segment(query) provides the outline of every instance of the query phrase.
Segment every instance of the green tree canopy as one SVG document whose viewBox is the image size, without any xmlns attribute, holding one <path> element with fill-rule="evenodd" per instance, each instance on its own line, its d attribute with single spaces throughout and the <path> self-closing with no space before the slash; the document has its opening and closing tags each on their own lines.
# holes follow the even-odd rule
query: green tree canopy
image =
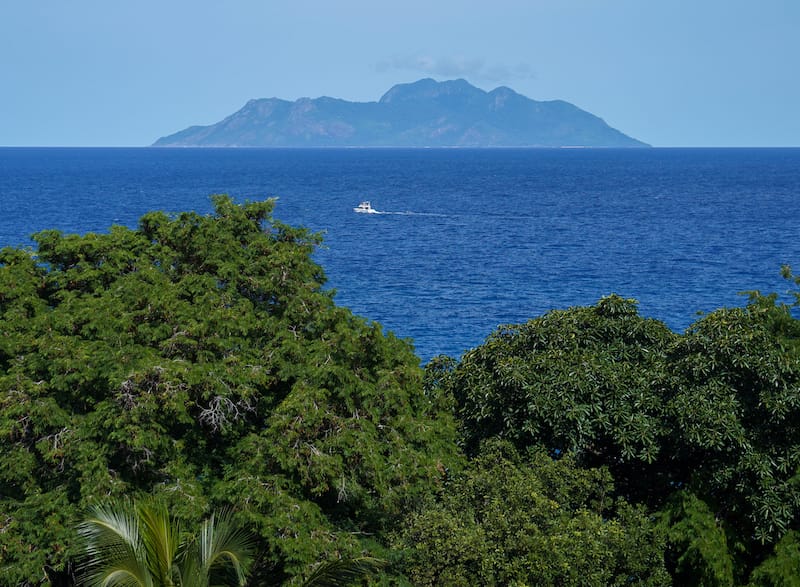
<svg viewBox="0 0 800 587">
<path fill-rule="evenodd" d="M 642 507 L 634 508 L 621 500 L 614 502 L 611 478 L 606 470 L 579 468 L 569 455 L 556 461 L 542 450 L 532 450 L 523 457 L 506 441 L 487 440 L 465 472 L 451 479 L 436 498 L 408 518 L 395 543 L 405 554 L 405 569 L 413 585 L 603 585 L 667 585 L 671 582 L 664 566 L 664 534 L 649 518 Z"/>
<path fill-rule="evenodd" d="M 800 322 L 791 319 L 785 307 L 775 306 L 771 298 L 758 298 L 746 308 L 722 309 L 707 315 L 694 324 L 674 347 L 670 359 L 671 386 L 667 409 L 670 416 L 670 443 L 673 460 L 684 464 L 687 486 L 711 504 L 718 518 L 735 527 L 750 551 L 757 550 L 756 544 L 772 544 L 800 523 L 800 354 L 796 343 L 800 338 Z"/>
<path fill-rule="evenodd" d="M 443 394 L 453 396 L 467 451 L 473 452 L 483 439 L 497 437 L 508 439 L 520 450 L 535 445 L 544 447 L 553 455 L 570 453 L 584 466 L 608 466 L 625 492 L 630 485 L 646 493 L 656 489 L 649 480 L 642 486 L 642 465 L 658 462 L 667 430 L 663 394 L 667 354 L 677 338 L 663 323 L 638 316 L 634 301 L 610 295 L 595 306 L 552 311 L 525 324 L 501 327 L 482 345 L 466 353 L 455 369 L 440 376 Z"/>
<path fill-rule="evenodd" d="M 457 365 L 432 364 L 427 377 L 441 397 L 451 397 L 462 428 L 463 444 L 473 455 L 484 439 L 497 437 L 510 440 L 520 450 L 539 446 L 555 457 L 570 455 L 580 467 L 607 467 L 614 479 L 617 495 L 654 509 L 665 508 L 664 521 L 694 534 L 680 538 L 670 533 L 672 571 L 697 575 L 700 567 L 685 566 L 700 555 L 732 561 L 730 569 L 706 562 L 710 575 L 746 583 L 749 572 L 773 553 L 773 546 L 800 523 L 800 324 L 774 296 L 754 296 L 748 307 L 717 310 L 701 318 L 682 335 L 672 333 L 662 323 L 640 317 L 633 301 L 610 295 L 593 307 L 550 312 L 525 324 L 500 328 L 481 346 L 465 354 Z M 692 497 L 676 508 L 675 494 L 680 491 Z M 691 547 L 694 559 L 684 556 Z M 701 549 L 697 540 L 708 540 Z"/>
<path fill-rule="evenodd" d="M 305 572 L 312 563 L 341 556 L 357 556 L 381 540 L 382 531 L 402 514 L 406 505 L 435 486 L 456 454 L 453 419 L 442 403 L 423 392 L 421 369 L 410 345 L 334 304 L 331 293 L 323 289 L 324 274 L 310 256 L 319 242 L 317 235 L 273 221 L 271 201 L 235 205 L 228 197 L 217 196 L 214 215 L 150 213 L 142 217 L 137 230 L 114 226 L 108 234 L 67 235 L 52 230 L 36 234 L 37 250 L 0 250 L 0 573 L 9 583 L 38 583 L 46 565 L 63 570 L 76 554 L 74 527 L 84 510 L 100 498 L 147 493 L 162 495 L 174 516 L 196 523 L 218 505 L 235 505 L 241 522 L 255 530 L 260 554 L 254 573 L 279 578 Z"/>
</svg>

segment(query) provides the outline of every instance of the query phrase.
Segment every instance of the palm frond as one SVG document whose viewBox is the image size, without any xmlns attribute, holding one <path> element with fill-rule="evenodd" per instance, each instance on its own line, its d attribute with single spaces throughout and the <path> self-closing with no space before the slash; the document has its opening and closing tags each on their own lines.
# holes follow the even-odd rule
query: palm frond
<svg viewBox="0 0 800 587">
<path fill-rule="evenodd" d="M 378 571 L 386 565 L 386 560 L 370 557 L 360 557 L 351 559 L 342 559 L 321 563 L 307 579 L 302 583 L 302 587 L 345 587 L 362 578 Z"/>
<path fill-rule="evenodd" d="M 244 585 L 247 571 L 253 558 L 254 550 L 254 543 L 251 535 L 234 524 L 231 513 L 224 510 L 219 514 L 214 514 L 202 524 L 199 534 L 187 553 L 187 570 L 191 569 L 192 574 L 199 574 L 207 580 L 221 567 L 229 565 L 235 573 L 239 585 Z"/>
<path fill-rule="evenodd" d="M 129 501 L 118 501 L 94 507 L 87 518 L 78 528 L 84 548 L 84 554 L 79 565 L 80 584 L 96 587 L 208 587 L 212 580 L 222 580 L 227 586 L 236 582 L 242 587 L 245 583 L 245 576 L 254 554 L 254 544 L 252 536 L 235 525 L 229 512 L 213 515 L 202 524 L 198 536 L 190 543 L 181 542 L 180 528 L 163 503 L 150 501 L 135 505 Z"/>
<path fill-rule="evenodd" d="M 132 573 L 131 569 L 117 568 L 111 569 L 107 568 L 101 573 L 99 572 L 93 575 L 88 576 L 86 580 L 86 584 L 100 587 L 153 587 L 152 582 L 141 583 L 141 578 Z"/>
<path fill-rule="evenodd" d="M 147 564 L 155 582 L 162 585 L 169 586 L 174 584 L 176 572 L 175 563 L 179 545 L 180 529 L 176 521 L 172 520 L 164 504 L 154 502 L 141 504 L 137 508 L 137 514 L 141 524 L 141 538 L 144 549 L 147 554 Z"/>
<path fill-rule="evenodd" d="M 109 504 L 97 505 L 90 511 L 90 515 L 78 528 L 79 534 L 85 539 L 97 544 L 105 544 L 118 543 L 127 545 L 132 548 L 136 548 L 140 542 L 139 524 L 134 507 L 128 501 L 117 504 Z"/>
<path fill-rule="evenodd" d="M 98 505 L 91 510 L 90 515 L 77 529 L 84 544 L 84 555 L 78 565 L 78 573 L 82 584 L 94 586 L 121 587 L 152 587 L 152 581 L 147 568 L 145 552 L 142 547 L 138 521 L 134 508 L 128 501 L 115 504 Z"/>
</svg>

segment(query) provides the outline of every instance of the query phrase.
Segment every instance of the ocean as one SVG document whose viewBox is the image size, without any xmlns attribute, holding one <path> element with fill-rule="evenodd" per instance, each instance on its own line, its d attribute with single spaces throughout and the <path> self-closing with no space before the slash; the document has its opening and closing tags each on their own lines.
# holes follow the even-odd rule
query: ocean
<svg viewBox="0 0 800 587">
<path fill-rule="evenodd" d="M 702 313 L 747 302 L 741 291 L 786 292 L 790 285 L 779 276 L 782 263 L 800 267 L 800 149 L 181 149 L 137 148 L 0 148 L 0 246 L 28 246 L 32 232 L 53 228 L 69 233 L 104 232 L 112 223 L 135 227 L 139 216 L 150 210 L 211 212 L 210 194 L 228 193 L 237 201 L 278 197 L 275 219 L 324 233 L 324 246 L 315 253 L 339 304 L 413 342 L 423 363 L 441 352 L 456 357 L 482 342 L 498 325 L 523 322 L 553 309 L 592 304 L 610 292 L 639 300 L 640 312 L 682 332 Z M 366 199 L 383 214 L 355 214 L 352 207 Z"/>
</svg>

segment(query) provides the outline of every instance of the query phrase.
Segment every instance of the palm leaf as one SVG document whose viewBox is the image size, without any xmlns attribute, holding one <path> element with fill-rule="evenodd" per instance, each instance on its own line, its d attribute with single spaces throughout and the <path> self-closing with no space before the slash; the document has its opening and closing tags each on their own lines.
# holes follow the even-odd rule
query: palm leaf
<svg viewBox="0 0 800 587">
<path fill-rule="evenodd" d="M 78 573 L 82 584 L 110 587 L 153 587 L 152 578 L 148 571 L 146 557 L 140 537 L 139 526 L 134 507 L 128 501 L 117 504 L 99 505 L 92 509 L 90 515 L 78 528 L 84 547 L 85 554 L 78 566 Z"/>
<path fill-rule="evenodd" d="M 186 563 L 186 573 L 200 584 L 208 585 L 212 577 L 223 568 L 232 567 L 239 585 L 244 585 L 246 580 L 246 573 L 253 559 L 254 545 L 251 535 L 235 525 L 230 511 L 223 511 L 218 515 L 214 514 L 202 524 L 199 535 L 187 550 Z"/>
<path fill-rule="evenodd" d="M 379 571 L 387 563 L 383 560 L 371 557 L 359 557 L 352 559 L 342 559 L 321 563 L 302 584 L 303 587 L 345 587 L 369 574 Z"/>
<path fill-rule="evenodd" d="M 232 584 L 231 578 L 242 587 L 245 583 L 245 576 L 253 557 L 254 545 L 251 536 L 235 525 L 229 512 L 213 515 L 202 524 L 198 536 L 188 544 L 180 542 L 180 528 L 163 503 L 149 502 L 134 505 L 129 501 L 120 501 L 94 507 L 88 517 L 78 528 L 85 550 L 79 566 L 80 584 L 96 587 L 208 587 L 213 577 L 224 580 L 226 585 Z"/>
<path fill-rule="evenodd" d="M 179 538 L 180 530 L 176 521 L 171 519 L 165 505 L 160 503 L 145 503 L 137 506 L 137 514 L 141 524 L 142 541 L 147 557 L 147 565 L 156 583 L 168 587 L 174 585 L 177 571 L 175 564 L 179 546 Z"/>
</svg>

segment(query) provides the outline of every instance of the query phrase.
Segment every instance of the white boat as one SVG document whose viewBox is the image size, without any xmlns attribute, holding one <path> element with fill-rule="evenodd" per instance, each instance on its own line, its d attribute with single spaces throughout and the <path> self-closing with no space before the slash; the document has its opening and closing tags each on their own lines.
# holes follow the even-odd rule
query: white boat
<svg viewBox="0 0 800 587">
<path fill-rule="evenodd" d="M 381 213 L 371 207 L 371 203 L 368 201 L 363 201 L 356 207 L 352 209 L 357 213 L 378 214 Z"/>
</svg>

